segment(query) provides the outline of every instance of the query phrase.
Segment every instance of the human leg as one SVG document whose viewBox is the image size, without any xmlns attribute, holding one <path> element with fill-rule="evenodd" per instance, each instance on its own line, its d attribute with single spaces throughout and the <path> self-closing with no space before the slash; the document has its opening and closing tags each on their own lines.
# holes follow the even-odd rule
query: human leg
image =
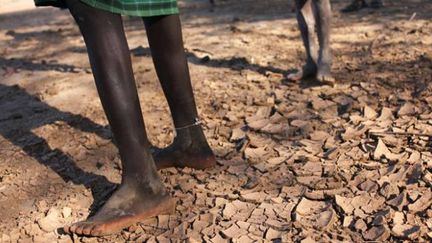
<svg viewBox="0 0 432 243">
<path fill-rule="evenodd" d="M 306 63 L 303 67 L 299 72 L 288 75 L 288 79 L 297 80 L 314 77 L 317 72 L 317 67 L 318 51 L 317 46 L 315 40 L 315 27 L 316 23 L 315 21 L 315 17 L 313 13 L 313 9 L 312 0 L 296 0 L 296 12 L 298 24 L 305 49 L 306 53 Z"/>
<path fill-rule="evenodd" d="M 65 232 L 95 236 L 104 235 L 114 233 L 128 226 L 146 218 L 171 212 L 174 208 L 174 202 L 168 194 L 157 172 L 150 150 L 150 144 L 147 138 L 134 78 L 128 45 L 125 36 L 120 15 L 114 14 L 87 6 L 78 0 L 65 0 L 80 29 L 86 44 L 93 73 L 100 98 L 118 147 L 122 164 L 122 183 L 100 210 L 92 217 L 85 221 L 77 223 L 65 228 Z"/>
<path fill-rule="evenodd" d="M 376 9 L 384 7 L 383 1 L 381 0 L 371 0 L 370 5 L 371 8 L 376 8 Z"/>
<path fill-rule="evenodd" d="M 158 168 L 175 167 L 190 167 L 200 169 L 209 168 L 216 164 L 215 158 L 207 142 L 201 126 L 197 123 L 198 115 L 194 98 L 185 51 L 184 50 L 180 20 L 178 15 L 171 15 L 167 16 L 149 17 L 144 18 L 145 25 L 155 67 L 165 95 L 167 99 L 176 129 L 176 136 L 172 145 L 165 149 L 158 150 L 153 154 Z"/>
<path fill-rule="evenodd" d="M 331 83 L 335 81 L 331 74 L 332 56 L 330 45 L 331 19 L 332 18 L 330 0 L 314 0 L 314 13 L 316 21 L 316 28 L 318 39 L 319 46 L 317 66 L 318 65 L 317 79 L 322 82 L 329 82 Z"/>
<path fill-rule="evenodd" d="M 364 0 L 353 0 L 351 3 L 339 11 L 343 13 L 348 13 L 358 11 L 364 8 L 368 7 L 368 5 L 366 1 Z"/>
</svg>

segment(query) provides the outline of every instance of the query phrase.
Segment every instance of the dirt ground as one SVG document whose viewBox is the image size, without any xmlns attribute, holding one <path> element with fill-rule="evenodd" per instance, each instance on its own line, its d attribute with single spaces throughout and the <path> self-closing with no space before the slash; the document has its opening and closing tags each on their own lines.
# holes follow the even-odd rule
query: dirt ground
<svg viewBox="0 0 432 243">
<path fill-rule="evenodd" d="M 78 30 L 68 13 L 51 7 L 0 13 L 0 242 L 176 242 L 186 240 L 190 242 L 316 242 L 407 241 L 423 242 L 432 241 L 432 85 L 432 5 L 429 0 L 387 1 L 386 9 L 376 10 L 366 9 L 357 13 L 341 15 L 337 12 L 347 1 L 332 1 L 335 12 L 332 39 L 334 54 L 333 69 L 338 82 L 334 87 L 306 82 L 292 82 L 285 79 L 285 75 L 303 64 L 304 53 L 297 28 L 292 1 L 272 0 L 261 1 L 243 0 L 216 1 L 218 5 L 213 9 L 203 0 L 181 1 L 184 34 L 196 98 L 207 136 L 218 158 L 218 166 L 212 170 L 168 169 L 161 172 L 166 185 L 178 202 L 176 214 L 151 219 L 113 236 L 102 238 L 84 238 L 62 234 L 58 227 L 84 219 L 101 205 L 119 181 L 121 169 L 117 152 L 96 92 L 87 58 L 86 50 Z M 124 18 L 146 125 L 153 144 L 162 147 L 169 144 L 173 136 L 169 111 L 154 70 L 142 23 L 137 18 Z"/>
</svg>

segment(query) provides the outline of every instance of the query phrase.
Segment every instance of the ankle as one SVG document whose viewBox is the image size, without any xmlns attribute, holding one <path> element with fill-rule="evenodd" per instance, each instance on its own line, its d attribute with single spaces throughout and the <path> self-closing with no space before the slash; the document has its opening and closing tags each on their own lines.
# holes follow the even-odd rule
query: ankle
<svg viewBox="0 0 432 243">
<path fill-rule="evenodd" d="M 155 166 L 154 162 L 152 161 L 150 166 L 146 166 L 143 163 L 143 167 L 133 171 L 127 170 L 123 170 L 122 177 L 121 186 L 138 189 L 138 190 L 143 191 L 151 192 L 157 194 L 165 190 L 165 188 Z"/>
<path fill-rule="evenodd" d="M 206 143 L 206 139 L 203 131 L 201 125 L 196 125 L 198 126 L 194 126 L 187 128 L 179 130 L 176 130 L 176 136 L 174 139 L 174 145 L 175 145 L 181 149 L 182 148 L 186 149 L 187 148 L 191 147 L 192 145 L 197 144 Z"/>
</svg>

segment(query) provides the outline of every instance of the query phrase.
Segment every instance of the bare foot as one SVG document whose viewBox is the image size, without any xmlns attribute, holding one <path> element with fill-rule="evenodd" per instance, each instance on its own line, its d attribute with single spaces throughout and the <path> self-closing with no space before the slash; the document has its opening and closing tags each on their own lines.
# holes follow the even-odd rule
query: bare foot
<svg viewBox="0 0 432 243">
<path fill-rule="evenodd" d="M 216 165 L 216 159 L 202 131 L 201 127 L 193 127 L 186 131 L 180 131 L 172 144 L 166 148 L 162 149 L 156 148 L 153 152 L 153 156 L 157 169 L 162 169 L 172 167 L 177 167 L 182 168 L 187 167 L 197 169 L 205 169 L 213 167 Z"/>
<path fill-rule="evenodd" d="M 333 85 L 336 81 L 334 77 L 333 77 L 331 73 L 330 68 L 321 68 L 318 70 L 317 77 L 316 75 L 317 80 L 321 82 L 322 83 L 328 84 L 332 84 Z"/>
<path fill-rule="evenodd" d="M 79 222 L 69 226 L 65 226 L 64 229 L 65 233 L 89 236 L 102 236 L 117 233 L 123 229 L 143 220 L 159 215 L 170 214 L 175 211 L 175 201 L 165 192 L 156 194 L 152 192 L 138 188 L 138 186 L 128 186 L 123 184 L 110 198 L 102 208 L 92 217 L 84 221 Z"/>
<path fill-rule="evenodd" d="M 297 81 L 312 78 L 314 78 L 317 73 L 317 68 L 315 64 L 306 64 L 301 70 L 295 73 L 290 74 L 286 77 L 290 80 Z"/>
<path fill-rule="evenodd" d="M 187 167 L 197 169 L 205 169 L 213 167 L 216 165 L 216 159 L 212 151 L 207 143 L 203 144 L 191 144 L 187 147 L 179 145 L 180 144 L 175 142 L 166 148 L 162 149 L 157 148 L 153 153 L 153 157 L 158 170 L 171 167 L 175 167 L 182 168 Z"/>
</svg>

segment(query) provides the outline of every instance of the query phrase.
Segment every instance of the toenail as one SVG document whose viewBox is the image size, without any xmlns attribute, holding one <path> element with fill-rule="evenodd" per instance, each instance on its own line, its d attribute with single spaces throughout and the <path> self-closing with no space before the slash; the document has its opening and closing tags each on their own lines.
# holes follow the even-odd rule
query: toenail
<svg viewBox="0 0 432 243">
<path fill-rule="evenodd" d="M 83 234 L 83 230 L 84 228 L 82 224 L 81 223 L 78 227 L 77 225 L 76 232 L 75 230 L 76 234 L 81 235 Z"/>
</svg>

